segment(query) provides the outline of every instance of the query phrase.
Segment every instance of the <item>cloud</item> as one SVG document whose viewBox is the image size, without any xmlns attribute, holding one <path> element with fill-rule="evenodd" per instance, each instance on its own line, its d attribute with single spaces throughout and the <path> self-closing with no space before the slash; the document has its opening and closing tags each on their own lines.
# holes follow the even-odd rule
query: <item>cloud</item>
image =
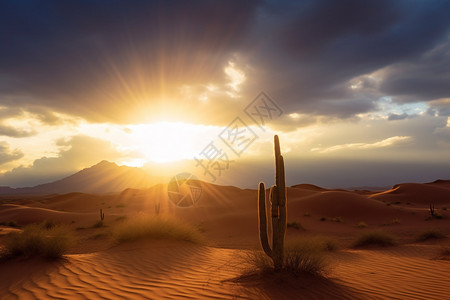
<svg viewBox="0 0 450 300">
<path fill-rule="evenodd" d="M 220 3 L 198 0 L 194 1 L 156 1 L 72 2 L 49 1 L 44 4 L 39 4 L 33 1 L 19 4 L 14 1 L 3 1 L 0 5 L 0 17 L 4 25 L 0 30 L 0 38 L 8 41 L 8 46 L 0 49 L 0 100 L 11 106 L 34 104 L 38 103 L 56 111 L 80 116 L 92 121 L 126 122 L 131 123 L 139 119 L 139 112 L 145 109 L 141 120 L 156 110 L 160 113 L 169 102 L 184 108 L 192 106 L 197 103 L 187 103 L 180 96 L 178 90 L 182 85 L 194 85 L 228 81 L 223 70 L 242 45 L 252 19 L 259 5 L 259 1 L 229 1 Z M 8 100 L 2 100 L 1 94 L 8 96 Z"/>
<path fill-rule="evenodd" d="M 337 145 L 331 147 L 325 148 L 314 148 L 310 151 L 321 153 L 327 153 L 342 150 L 352 150 L 357 149 L 361 150 L 381 148 L 388 147 L 401 143 L 411 140 L 411 137 L 407 136 L 394 136 L 377 142 L 371 143 L 353 143 Z"/>
<path fill-rule="evenodd" d="M 266 25 L 267 30 L 261 41 L 255 41 L 261 50 L 251 54 L 252 65 L 257 66 L 255 73 L 248 76 L 257 80 L 262 87 L 270 87 L 271 93 L 277 98 L 288 113 L 293 110 L 307 114 L 328 115 L 345 118 L 378 109 L 374 103 L 382 96 L 401 96 L 409 88 L 417 90 L 415 81 L 408 82 L 402 91 L 387 87 L 394 80 L 404 80 L 411 76 L 415 76 L 429 83 L 429 99 L 438 96 L 449 95 L 446 75 L 439 77 L 448 71 L 446 55 L 444 60 L 445 47 L 422 64 L 423 57 L 434 51 L 440 45 L 449 43 L 448 36 L 450 25 L 450 19 L 444 16 L 450 8 L 450 3 L 439 1 L 358 1 L 306 1 L 289 7 L 290 12 L 277 10 L 264 16 L 271 23 Z M 353 79 L 360 79 L 380 70 L 386 70 L 379 77 L 356 88 L 351 88 Z M 397 68 L 403 62 L 422 66 L 405 72 Z M 427 99 L 422 97 L 415 98 L 409 97 L 409 102 Z M 435 60 L 435 64 L 429 64 L 429 60 Z M 435 95 L 431 95 L 434 89 Z"/>
<path fill-rule="evenodd" d="M 227 1 L 217 2 L 199 1 L 155 1 L 73 2 L 49 1 L 39 5 L 35 2 L 1 1 L 0 16 L 5 25 L 0 28 L 0 38 L 10 42 L 0 49 L 0 104 L 12 107 L 35 105 L 48 108 L 51 113 L 39 115 L 44 123 L 57 123 L 53 111 L 71 114 L 96 122 L 137 123 L 157 117 L 171 118 L 198 123 L 204 115 L 220 115 L 207 122 L 227 124 L 241 109 L 234 100 L 249 101 L 262 90 L 269 92 L 286 112 L 345 118 L 376 110 L 375 102 L 382 96 L 395 96 L 396 101 L 408 102 L 450 97 L 448 88 L 449 40 L 450 20 L 447 16 L 450 3 L 445 1 L 391 1 L 385 0 L 361 1 L 355 0 L 337 1 L 327 0 L 305 1 Z M 223 87 L 230 82 L 225 69 L 231 64 L 244 73 L 234 73 L 233 78 L 239 82 L 239 96 L 233 100 L 227 93 L 213 93 L 187 99 L 180 91 L 185 85 L 195 88 L 211 84 Z M 355 78 L 367 80 L 356 89 L 350 88 Z M 383 70 L 377 81 L 371 80 L 368 74 Z M 210 100 L 201 104 L 201 112 L 191 108 L 199 105 L 199 98 Z"/>
<path fill-rule="evenodd" d="M 0 123 L 0 136 L 5 136 L 21 138 L 22 137 L 29 137 L 35 135 L 37 132 L 34 130 L 28 130 L 18 129 L 11 126 L 4 125 Z"/>
<path fill-rule="evenodd" d="M 445 98 L 447 99 L 442 99 L 435 101 L 430 102 L 429 105 L 428 114 L 435 116 L 450 116 L 450 98 Z"/>
<path fill-rule="evenodd" d="M 58 141 L 57 145 L 61 147 L 57 157 L 43 157 L 35 160 L 31 166 L 21 166 L 13 169 L 0 175 L 0 182 L 5 185 L 13 187 L 26 186 L 31 186 L 56 180 L 69 175 L 83 168 L 91 166 L 103 160 L 115 160 L 119 158 L 126 157 L 126 154 L 117 151 L 111 143 L 103 140 L 81 135 L 77 135 L 67 139 L 62 139 Z"/>
<path fill-rule="evenodd" d="M 410 114 L 404 113 L 400 114 L 394 113 L 390 113 L 388 116 L 388 121 L 392 121 L 403 120 L 409 118 L 414 118 L 419 116 L 416 114 Z"/>
<path fill-rule="evenodd" d="M 10 147 L 8 143 L 4 142 L 0 142 L 0 165 L 22 158 L 24 156 L 23 152 L 19 149 L 13 149 L 15 150 L 10 149 Z"/>
</svg>

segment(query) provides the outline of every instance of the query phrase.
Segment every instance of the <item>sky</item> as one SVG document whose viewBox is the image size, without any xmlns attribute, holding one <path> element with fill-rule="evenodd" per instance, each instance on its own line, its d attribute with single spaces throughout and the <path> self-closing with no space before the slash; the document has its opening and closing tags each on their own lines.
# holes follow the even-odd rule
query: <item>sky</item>
<svg viewBox="0 0 450 300">
<path fill-rule="evenodd" d="M 450 2 L 433 0 L 388 0 L 220 1 L 102 1 L 22 1 L 4 0 L 0 5 L 0 186 L 23 187 L 53 181 L 105 160 L 128 166 L 143 167 L 155 173 L 168 169 L 165 164 L 178 164 L 178 172 L 194 173 L 201 180 L 254 188 L 261 179 L 271 183 L 273 176 L 273 134 L 279 134 L 286 165 L 287 184 L 310 183 L 326 187 L 387 186 L 403 182 L 426 182 L 438 179 L 450 179 Z"/>
</svg>

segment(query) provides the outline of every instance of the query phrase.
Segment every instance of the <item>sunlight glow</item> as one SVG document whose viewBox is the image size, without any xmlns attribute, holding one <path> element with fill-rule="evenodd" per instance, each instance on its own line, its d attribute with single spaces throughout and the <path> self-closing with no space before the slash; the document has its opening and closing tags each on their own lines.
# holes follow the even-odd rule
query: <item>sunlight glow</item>
<svg viewBox="0 0 450 300">
<path fill-rule="evenodd" d="M 239 87 L 246 79 L 245 73 L 237 68 L 234 63 L 230 61 L 227 66 L 224 70 L 226 74 L 229 78 L 230 82 L 228 85 L 231 87 L 234 92 L 238 92 L 239 91 Z"/>
<path fill-rule="evenodd" d="M 191 159 L 201 151 L 201 146 L 206 143 L 208 134 L 208 131 L 211 132 L 211 126 L 197 125 L 178 122 L 158 122 L 158 123 L 134 125 L 127 126 L 130 130 L 131 139 L 137 151 L 142 155 L 145 160 L 161 163 L 176 161 L 186 159 Z M 135 163 L 141 164 L 141 161 Z"/>
</svg>

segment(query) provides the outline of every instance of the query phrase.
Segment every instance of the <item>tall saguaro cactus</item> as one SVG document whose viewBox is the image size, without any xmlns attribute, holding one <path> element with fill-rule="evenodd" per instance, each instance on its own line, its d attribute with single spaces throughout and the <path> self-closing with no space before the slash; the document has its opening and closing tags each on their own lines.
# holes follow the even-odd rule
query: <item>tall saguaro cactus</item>
<svg viewBox="0 0 450 300">
<path fill-rule="evenodd" d="M 266 197 L 265 186 L 263 182 L 259 183 L 258 198 L 259 235 L 261 244 L 264 251 L 273 261 L 275 270 L 279 270 L 283 267 L 284 253 L 284 243 L 286 228 L 286 217 L 287 213 L 286 202 L 286 196 L 285 173 L 283 156 L 281 155 L 279 139 L 277 135 L 274 136 L 275 156 L 275 185 L 270 188 L 269 199 L 269 204 L 271 208 L 272 242 L 270 246 L 269 241 L 269 237 L 267 229 Z"/>
</svg>

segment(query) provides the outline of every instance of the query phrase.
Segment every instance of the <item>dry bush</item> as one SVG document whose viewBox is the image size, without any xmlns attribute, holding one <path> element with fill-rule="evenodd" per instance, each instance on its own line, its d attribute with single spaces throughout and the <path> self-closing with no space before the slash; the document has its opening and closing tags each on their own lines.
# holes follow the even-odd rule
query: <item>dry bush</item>
<svg viewBox="0 0 450 300">
<path fill-rule="evenodd" d="M 6 239 L 3 257 L 8 258 L 19 256 L 25 256 L 30 257 L 39 256 L 51 259 L 61 258 L 64 253 L 73 245 L 75 240 L 71 230 L 67 227 L 53 224 L 49 226 L 50 222 L 44 222 L 40 224 L 32 224 L 24 227 L 22 232 L 13 232 L 8 235 Z"/>
<path fill-rule="evenodd" d="M 445 235 L 443 233 L 436 229 L 426 229 L 419 234 L 417 240 L 422 242 L 425 241 L 432 239 L 440 239 L 445 238 Z"/>
<path fill-rule="evenodd" d="M 361 235 L 358 238 L 355 242 L 353 246 L 355 247 L 374 246 L 372 245 L 385 247 L 388 246 L 392 246 L 396 244 L 396 239 L 393 235 L 380 231 L 376 231 L 372 232 L 368 232 Z"/>
<path fill-rule="evenodd" d="M 357 226 L 359 228 L 367 228 L 368 227 L 367 223 L 363 222 L 359 222 Z"/>
<path fill-rule="evenodd" d="M 195 243 L 199 243 L 203 242 L 203 237 L 198 229 L 177 219 L 159 216 L 151 216 L 147 217 L 141 216 L 139 217 L 127 219 L 117 225 L 113 231 L 113 235 L 118 242 L 124 242 L 147 238 L 152 239 L 172 239 L 192 242 Z"/>
<path fill-rule="evenodd" d="M 284 262 L 281 270 L 275 270 L 273 262 L 264 252 L 260 250 L 245 252 L 243 259 L 247 268 L 244 277 L 250 274 L 261 274 L 261 275 L 277 273 L 292 276 L 308 275 L 321 276 L 325 275 L 328 271 L 329 267 L 329 262 L 326 256 L 326 252 L 337 249 L 337 243 L 333 240 L 322 237 L 312 237 L 310 238 L 300 238 L 293 240 L 287 241 L 284 253 Z"/>
</svg>

